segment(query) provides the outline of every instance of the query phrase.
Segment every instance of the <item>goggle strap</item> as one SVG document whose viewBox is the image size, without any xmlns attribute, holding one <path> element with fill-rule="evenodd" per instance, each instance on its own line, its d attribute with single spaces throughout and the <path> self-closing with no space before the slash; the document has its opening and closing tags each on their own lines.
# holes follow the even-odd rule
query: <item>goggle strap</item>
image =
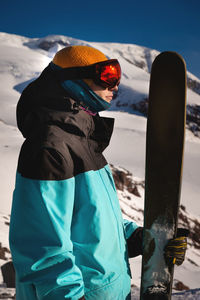
<svg viewBox="0 0 200 300">
<path fill-rule="evenodd" d="M 54 70 L 54 72 L 55 76 L 61 81 L 79 79 L 92 79 L 94 76 L 94 67 L 93 65 L 89 65 L 91 66 L 80 67 L 62 68 L 64 69 Z"/>
</svg>

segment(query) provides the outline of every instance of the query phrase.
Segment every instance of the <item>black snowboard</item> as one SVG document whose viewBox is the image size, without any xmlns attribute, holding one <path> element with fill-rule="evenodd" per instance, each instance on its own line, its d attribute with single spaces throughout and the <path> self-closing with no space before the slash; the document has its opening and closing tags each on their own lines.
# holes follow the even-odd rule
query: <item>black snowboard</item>
<svg viewBox="0 0 200 300">
<path fill-rule="evenodd" d="M 178 54 L 174 52 L 164 52 L 157 56 L 152 66 L 150 82 L 148 115 L 147 126 L 146 153 L 145 195 L 144 226 L 144 248 L 142 266 L 141 291 L 140 300 L 152 299 L 167 300 L 171 299 L 171 292 L 173 277 L 173 266 L 167 266 L 163 257 L 164 248 L 168 240 L 176 236 L 177 226 L 177 221 L 180 199 L 182 168 L 185 125 L 186 99 L 186 67 L 183 58 Z"/>
</svg>

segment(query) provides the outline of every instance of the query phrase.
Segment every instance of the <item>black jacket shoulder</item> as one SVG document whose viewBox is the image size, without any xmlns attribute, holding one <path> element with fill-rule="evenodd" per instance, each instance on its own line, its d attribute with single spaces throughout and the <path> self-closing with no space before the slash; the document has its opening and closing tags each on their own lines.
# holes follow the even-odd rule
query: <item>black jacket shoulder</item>
<svg viewBox="0 0 200 300">
<path fill-rule="evenodd" d="M 61 180 L 73 177 L 73 164 L 72 160 L 68 154 L 66 160 L 67 149 L 65 149 L 65 156 L 57 149 L 53 147 L 46 145 L 39 147 L 34 147 L 34 144 L 29 142 L 30 141 L 25 141 L 21 149 L 18 162 L 18 171 L 23 177 L 40 180 Z"/>
</svg>

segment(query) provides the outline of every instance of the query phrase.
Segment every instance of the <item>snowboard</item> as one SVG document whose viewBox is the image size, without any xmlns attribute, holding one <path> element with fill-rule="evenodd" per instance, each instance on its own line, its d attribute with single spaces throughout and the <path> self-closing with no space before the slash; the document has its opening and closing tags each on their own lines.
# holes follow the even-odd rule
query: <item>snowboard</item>
<svg viewBox="0 0 200 300">
<path fill-rule="evenodd" d="M 149 102 L 147 124 L 146 149 L 145 189 L 144 228 L 141 287 L 140 300 L 167 300 L 171 299 L 171 290 L 172 288 L 174 265 L 167 266 L 164 257 L 164 248 L 169 240 L 176 237 L 178 213 L 180 201 L 182 170 L 184 142 L 186 111 L 186 67 L 183 59 L 178 53 L 166 51 L 160 54 L 156 57 L 152 65 L 149 93 Z"/>
</svg>

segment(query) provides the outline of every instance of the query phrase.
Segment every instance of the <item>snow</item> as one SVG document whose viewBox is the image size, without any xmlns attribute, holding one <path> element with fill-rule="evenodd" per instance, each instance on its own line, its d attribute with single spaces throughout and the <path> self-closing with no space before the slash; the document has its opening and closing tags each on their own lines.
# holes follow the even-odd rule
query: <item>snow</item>
<svg viewBox="0 0 200 300">
<path fill-rule="evenodd" d="M 16 127 L 0 122 L 0 156 L 1 166 L 0 170 L 1 186 L 1 212 L 9 215 L 11 208 L 11 202 L 13 190 L 14 189 L 15 177 L 17 163 L 17 159 L 19 152 L 20 146 L 23 140 L 19 132 Z"/>
<path fill-rule="evenodd" d="M 200 96 L 196 93 L 191 90 L 188 90 L 187 93 L 188 104 L 195 104 L 200 105 Z"/>
<path fill-rule="evenodd" d="M 10 214 L 12 197 L 14 186 L 18 154 L 23 138 L 16 127 L 15 109 L 20 93 L 27 84 L 39 75 L 51 60 L 55 52 L 62 48 L 64 44 L 82 44 L 94 46 L 103 51 L 108 57 L 119 59 L 123 71 L 122 82 L 119 89 L 119 97 L 113 101 L 111 110 L 101 113 L 101 115 L 115 117 L 115 129 L 109 146 L 104 153 L 108 161 L 116 166 L 123 167 L 133 173 L 135 180 L 144 180 L 145 162 L 146 118 L 135 112 L 130 108 L 131 104 L 139 102 L 147 97 L 149 85 L 151 63 L 159 52 L 155 50 L 129 44 L 105 43 L 97 43 L 78 40 L 63 36 L 51 36 L 41 39 L 32 39 L 0 32 L 0 148 L 0 174 L 1 180 L 0 184 L 1 192 L 0 223 L 0 242 L 8 248 L 8 227 L 3 220 Z M 193 216 L 192 218 L 200 218 L 199 196 L 200 192 L 200 170 L 199 166 L 200 152 L 200 139 L 187 130 L 186 137 L 181 202 Z M 175 278 L 187 285 L 192 289 L 199 288 L 200 280 L 200 256 L 197 250 L 190 248 L 189 257 L 197 263 L 197 267 L 187 260 L 183 266 L 175 269 Z M 142 198 L 132 197 L 130 201 L 125 199 L 131 195 L 126 192 L 119 192 L 123 211 L 130 219 L 134 217 L 138 224 L 142 226 L 142 213 L 144 197 L 144 188 L 138 187 Z M 139 287 L 140 283 L 141 263 L 141 258 L 130 259 L 133 278 L 132 283 Z M 200 105 L 200 96 L 191 90 L 187 91 L 188 103 Z M 199 289 L 194 296 L 191 292 L 187 292 L 182 296 L 173 296 L 172 300 L 181 299 L 200 299 Z M 37 47 L 43 42 L 59 42 L 46 50 Z M 190 78 L 200 83 L 200 80 L 188 72 Z M 117 100 L 125 106 L 118 108 Z"/>
<path fill-rule="evenodd" d="M 144 178 L 145 164 L 145 147 L 146 133 L 145 135 L 146 127 L 146 118 L 137 116 L 122 112 L 104 112 L 100 115 L 105 116 L 115 117 L 115 127 L 111 141 L 109 147 L 105 151 L 105 155 L 109 162 L 115 165 L 122 166 L 131 171 L 135 175 L 141 178 Z"/>
</svg>

